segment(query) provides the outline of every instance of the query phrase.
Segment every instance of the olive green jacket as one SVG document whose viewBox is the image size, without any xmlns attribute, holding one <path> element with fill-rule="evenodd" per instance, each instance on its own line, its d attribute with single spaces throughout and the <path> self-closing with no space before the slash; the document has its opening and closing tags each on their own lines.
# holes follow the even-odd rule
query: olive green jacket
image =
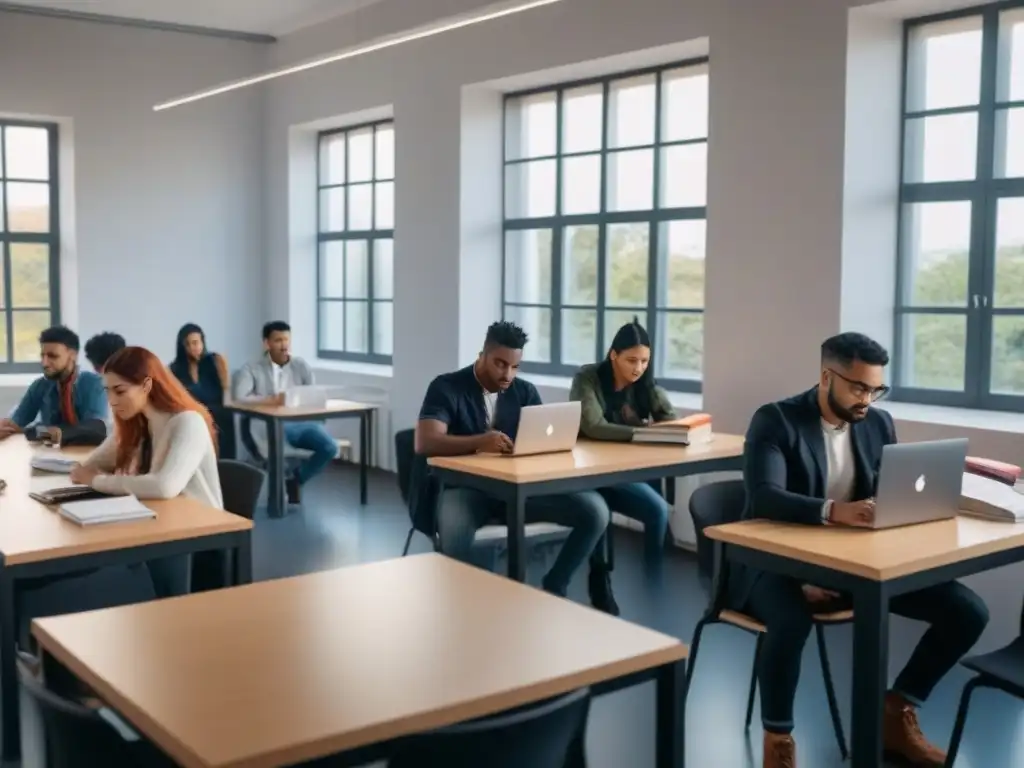
<svg viewBox="0 0 1024 768">
<path fill-rule="evenodd" d="M 626 442 L 631 441 L 636 427 L 609 422 L 605 417 L 606 404 L 598 372 L 598 364 L 590 364 L 582 367 L 573 379 L 570 392 L 570 400 L 581 401 L 581 434 L 589 439 Z M 671 420 L 677 417 L 665 391 L 656 385 L 652 404 L 652 419 L 656 422 Z M 631 393 L 627 392 L 627 402 L 632 401 Z"/>
</svg>

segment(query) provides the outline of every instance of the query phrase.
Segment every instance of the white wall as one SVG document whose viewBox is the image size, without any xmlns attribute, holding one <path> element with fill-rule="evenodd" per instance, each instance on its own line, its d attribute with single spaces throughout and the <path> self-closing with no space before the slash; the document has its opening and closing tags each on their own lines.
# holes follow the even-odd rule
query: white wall
<svg viewBox="0 0 1024 768">
<path fill-rule="evenodd" d="M 267 55 L 266 46 L 222 39 L 0 12 L 0 114 L 57 118 L 61 123 L 66 157 L 62 167 L 72 219 L 64 219 L 64 320 L 84 337 L 103 330 L 114 330 L 166 357 L 172 355 L 176 329 L 189 320 L 203 325 L 211 345 L 234 360 L 250 353 L 258 343 L 264 285 L 261 232 L 263 173 L 262 93 L 255 88 L 193 107 L 153 113 L 152 105 L 165 98 L 260 69 Z"/>
</svg>

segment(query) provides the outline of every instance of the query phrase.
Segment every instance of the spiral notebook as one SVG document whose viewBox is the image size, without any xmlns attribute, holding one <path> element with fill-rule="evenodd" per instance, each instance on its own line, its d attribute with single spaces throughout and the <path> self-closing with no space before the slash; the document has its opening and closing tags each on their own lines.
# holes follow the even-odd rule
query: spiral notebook
<svg viewBox="0 0 1024 768">
<path fill-rule="evenodd" d="M 59 514 L 81 526 L 155 518 L 157 514 L 141 503 L 134 495 L 128 495 L 61 503 L 58 509 Z"/>
</svg>

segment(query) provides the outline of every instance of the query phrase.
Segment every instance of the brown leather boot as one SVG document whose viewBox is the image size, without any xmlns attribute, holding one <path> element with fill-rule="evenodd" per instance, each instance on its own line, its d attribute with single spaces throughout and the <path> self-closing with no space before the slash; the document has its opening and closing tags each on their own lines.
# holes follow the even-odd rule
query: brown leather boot
<svg viewBox="0 0 1024 768">
<path fill-rule="evenodd" d="M 764 731 L 763 768 L 796 768 L 796 753 L 795 742 L 791 734 L 783 734 Z"/>
<path fill-rule="evenodd" d="M 896 756 L 912 766 L 919 768 L 943 768 L 947 755 L 940 749 L 928 742 L 920 728 L 915 707 L 900 695 L 890 691 L 886 696 L 884 705 L 883 728 L 883 738 L 884 750 L 887 755 Z"/>
</svg>

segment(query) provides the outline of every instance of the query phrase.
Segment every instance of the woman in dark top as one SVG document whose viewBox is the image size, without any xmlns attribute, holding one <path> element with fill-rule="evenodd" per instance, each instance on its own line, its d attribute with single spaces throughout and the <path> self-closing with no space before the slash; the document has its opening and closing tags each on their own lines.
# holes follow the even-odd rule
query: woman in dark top
<svg viewBox="0 0 1024 768">
<path fill-rule="evenodd" d="M 178 331 L 176 346 L 176 356 L 169 368 L 195 399 L 207 407 L 214 419 L 218 432 L 218 457 L 231 459 L 235 457 L 235 435 L 233 415 L 224 409 L 223 405 L 227 394 L 230 390 L 230 380 L 228 365 L 223 355 L 207 351 L 205 335 L 200 326 L 188 322 Z"/>
<path fill-rule="evenodd" d="M 635 428 L 674 419 L 676 415 L 665 391 L 656 385 L 651 367 L 651 344 L 646 330 L 635 320 L 620 328 L 613 339 L 608 355 L 602 362 L 582 367 L 572 382 L 570 399 L 581 401 L 581 433 L 590 439 L 626 442 L 631 441 Z M 660 581 L 670 509 L 666 501 L 649 483 L 635 482 L 599 489 L 610 509 L 643 524 L 645 537 L 645 565 L 652 580 Z"/>
</svg>

